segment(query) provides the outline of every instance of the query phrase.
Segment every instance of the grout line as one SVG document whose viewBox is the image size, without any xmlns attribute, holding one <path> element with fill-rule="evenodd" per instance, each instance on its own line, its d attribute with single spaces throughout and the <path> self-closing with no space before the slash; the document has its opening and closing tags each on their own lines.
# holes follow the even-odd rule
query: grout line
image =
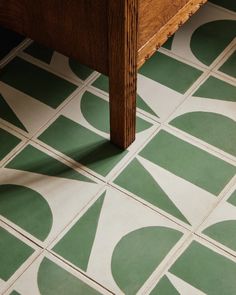
<svg viewBox="0 0 236 295">
<path fill-rule="evenodd" d="M 14 134 L 16 134 L 16 136 L 21 137 L 25 139 L 30 139 L 29 133 L 27 133 L 27 132 L 12 124 L 12 123 L 5 120 L 1 118 L 0 119 L 0 123 L 1 127 L 0 128 L 2 128 L 8 130 Z"/>
<path fill-rule="evenodd" d="M 203 64 L 203 65 L 197 63 L 197 61 L 193 61 L 184 57 L 181 56 L 176 53 L 170 49 L 166 49 L 165 47 L 160 47 L 162 48 L 158 49 L 157 53 L 159 52 L 168 56 L 182 63 L 187 64 L 187 65 L 197 69 L 201 71 L 205 71 L 209 69 L 209 66 Z"/>
<path fill-rule="evenodd" d="M 225 82 L 234 85 L 232 86 L 236 85 L 236 76 L 235 78 L 225 73 L 218 70 L 215 70 L 212 72 L 212 76 L 215 76 L 219 78 Z"/>
<path fill-rule="evenodd" d="M 63 70 L 56 69 L 51 65 L 52 61 L 48 64 L 40 60 L 21 50 L 21 51 L 18 52 L 18 56 L 28 62 L 57 76 L 68 81 L 69 82 L 78 86 L 84 85 L 86 84 L 93 83 L 95 79 L 96 80 L 99 75 L 100 74 L 96 71 L 91 69 L 93 72 L 84 80 L 83 80 L 76 75 L 71 68 L 71 74 L 75 77 L 69 77 L 71 76 L 64 74 Z M 68 66 L 70 69 L 69 62 L 69 57 L 66 56 L 62 54 L 60 54 L 61 56 L 67 60 Z M 53 54 L 58 53 L 57 51 L 54 51 Z"/>
<path fill-rule="evenodd" d="M 175 262 L 179 256 L 183 253 L 190 244 L 192 240 L 193 236 L 193 234 L 189 234 L 179 247 L 176 250 L 167 260 L 165 264 L 160 271 L 157 266 L 152 275 L 152 278 L 149 277 L 145 284 L 147 283 L 147 285 L 144 289 L 140 295 L 146 295 L 147 293 L 148 292 L 154 289 L 157 284 L 158 284 L 160 279 L 167 273 L 170 268 Z"/>
<path fill-rule="evenodd" d="M 224 55 L 222 53 L 222 58 L 218 60 L 217 61 L 212 69 L 213 71 L 218 70 L 219 70 L 219 69 L 228 59 L 235 51 L 236 49 L 236 36 L 225 49 L 224 51 L 226 51 Z"/>
<path fill-rule="evenodd" d="M 27 39 L 24 40 L 10 51 L 4 58 L 0 60 L 0 69 L 7 65 L 18 53 L 19 52 L 24 49 L 33 42 L 31 41 L 33 40 Z"/>
<path fill-rule="evenodd" d="M 196 240 L 202 244 L 206 247 L 222 256 L 226 257 L 227 259 L 231 259 L 236 265 L 236 255 L 229 251 L 230 250 L 225 249 L 225 246 L 222 244 L 218 243 L 215 241 L 211 239 L 209 239 L 205 236 L 200 235 L 196 233 L 193 234 L 193 235 L 195 239 Z"/>
<path fill-rule="evenodd" d="M 236 257 L 230 253 L 229 253 L 220 247 L 217 246 L 213 243 L 205 238 L 202 237 L 195 234 L 191 234 L 184 242 L 181 248 L 180 247 L 178 252 L 177 250 L 174 255 L 172 255 L 166 265 L 166 266 L 162 272 L 163 273 L 157 273 L 156 277 L 154 277 L 149 286 L 148 285 L 145 291 L 146 293 L 142 293 L 142 295 L 146 295 L 148 293 L 147 292 L 151 292 L 159 282 L 162 277 L 168 273 L 170 269 L 174 264 L 184 253 L 186 251 L 193 241 L 195 241 L 200 244 L 204 247 L 206 247 L 213 252 L 218 254 L 229 259 L 235 263 L 235 259 Z"/>
<path fill-rule="evenodd" d="M 175 136 L 205 151 L 226 162 L 231 164 L 236 165 L 236 157 L 207 142 L 184 131 L 175 127 L 168 123 L 164 123 L 166 124 L 162 124 L 165 130 L 166 130 Z"/>
<path fill-rule="evenodd" d="M 73 219 L 68 222 L 57 234 L 44 248 L 50 251 L 52 250 L 53 252 L 52 247 L 56 246 L 55 245 L 55 241 L 56 243 L 60 236 L 65 236 L 68 232 L 83 216 L 93 205 L 100 197 L 103 192 L 105 192 L 105 184 L 102 185 L 102 186 L 95 194 L 80 210 L 73 218 Z"/>
<path fill-rule="evenodd" d="M 81 275 L 85 277 L 90 281 L 101 287 L 110 293 L 115 295 L 115 293 L 113 292 L 104 285 L 103 285 L 88 275 L 88 274 L 78 267 L 53 251 L 46 249 L 45 248 L 45 252 L 49 253 L 51 255 L 62 263 L 68 266 Z"/>
<path fill-rule="evenodd" d="M 46 127 L 51 123 L 53 123 L 58 116 L 61 111 L 77 96 L 79 95 L 86 89 L 87 85 L 86 83 L 84 84 L 83 84 L 79 87 L 66 98 L 55 110 L 54 115 L 47 120 L 41 127 L 34 132 L 30 138 L 30 140 L 31 140 L 39 134 L 40 134 L 42 130 Z"/>
<path fill-rule="evenodd" d="M 229 9 L 222 7 L 224 6 L 217 5 L 209 1 L 208 4 L 209 5 L 220 10 L 224 11 L 225 13 L 232 14 L 234 17 L 236 14 L 236 12 L 233 11 Z"/>
<path fill-rule="evenodd" d="M 218 196 L 218 201 L 214 204 L 212 208 L 209 212 L 208 214 L 197 227 L 194 232 L 195 233 L 196 233 L 200 230 L 202 226 L 207 220 L 210 216 L 215 210 L 216 209 L 220 206 L 228 195 L 228 194 L 231 190 L 233 187 L 235 183 L 236 178 L 236 174 L 228 183 Z"/>
<path fill-rule="evenodd" d="M 211 74 L 212 76 L 221 80 L 224 82 L 236 87 L 236 78 L 232 78 L 229 76 L 225 74 L 220 72 L 221 71 L 212 71 Z"/>
<path fill-rule="evenodd" d="M 181 219 L 178 223 L 177 219 L 178 221 L 177 217 L 176 220 L 171 218 L 175 218 L 175 217 L 164 210 L 163 210 L 160 208 L 155 206 L 148 202 L 142 201 L 140 197 L 136 196 L 135 194 L 133 195 L 127 191 L 128 192 L 124 192 L 120 187 L 115 185 L 111 183 L 107 185 L 123 194 L 127 197 L 151 210 L 156 213 L 157 213 L 163 217 L 164 219 L 168 219 L 169 222 L 171 222 L 180 227 L 185 231 L 189 232 L 194 233 L 194 231 L 186 226 L 186 227 L 182 224 L 181 223 Z"/>
<path fill-rule="evenodd" d="M 35 58 L 34 58 L 29 55 L 22 52 L 20 52 L 16 55 L 25 61 L 34 65 L 35 66 L 39 67 L 39 68 L 44 70 L 57 76 L 75 85 L 75 86 L 79 86 L 84 83 L 83 82 L 83 81 L 78 78 L 78 80 L 71 78 L 66 75 L 65 75 L 59 71 L 54 69 L 47 64 L 40 61 Z"/>
<path fill-rule="evenodd" d="M 122 165 L 120 169 L 119 169 L 108 178 L 108 184 L 110 184 L 123 170 L 139 153 L 152 139 L 161 129 L 161 124 L 158 124 L 158 125 L 142 144 L 135 150 L 126 162 Z"/>
<path fill-rule="evenodd" d="M 185 102 L 190 96 L 192 96 L 196 89 L 202 85 L 213 73 L 213 71 L 215 68 L 220 62 L 223 59 L 227 56 L 232 49 L 234 45 L 234 41 L 232 41 L 223 51 L 214 61 L 208 68 L 204 70 L 202 74 L 189 89 L 185 94 L 184 96 L 185 98 L 175 109 L 163 122 L 164 123 L 168 122 L 169 120 L 172 116 Z"/>
<path fill-rule="evenodd" d="M 28 145 L 29 141 L 28 139 L 26 142 L 21 142 L 9 153 L 0 161 L 1 165 L 0 163 L 0 168 L 2 168 L 6 166 L 14 157 Z"/>
<path fill-rule="evenodd" d="M 23 232 L 20 231 L 20 229 L 18 229 L 6 221 L 1 218 L 1 215 L 0 217 L 0 221 L 5 225 L 12 229 L 15 232 L 25 239 L 39 248 L 43 250 L 45 248 L 42 245 L 35 240 L 31 238 Z"/>
<path fill-rule="evenodd" d="M 81 170 L 81 171 L 85 172 L 91 176 L 102 182 L 107 183 L 104 177 L 98 174 L 94 173 L 94 171 L 69 157 L 70 156 L 67 156 L 61 152 L 46 144 L 37 139 L 32 139 L 31 141 L 35 144 L 36 144 L 43 148 L 54 155 L 54 156 L 59 158 L 67 163 L 68 163 L 68 165 Z"/>
<path fill-rule="evenodd" d="M 194 233 L 195 236 L 202 239 L 207 242 L 214 246 L 215 248 L 219 249 L 223 252 L 224 252 L 228 255 L 234 257 L 232 258 L 236 258 L 236 254 L 231 252 L 234 251 L 229 248 L 231 250 L 228 250 L 224 247 L 228 247 L 224 245 L 219 242 L 218 242 L 215 240 L 211 239 L 208 237 L 200 233 L 196 233 L 198 232 Z"/>
<path fill-rule="evenodd" d="M 208 79 L 210 75 L 210 71 L 208 70 L 207 70 L 202 73 L 202 74 L 194 83 L 188 90 L 184 95 L 183 98 L 182 102 L 180 102 L 178 106 L 172 111 L 166 119 L 162 121 L 162 124 L 164 124 L 168 122 L 171 117 L 172 117 L 174 113 L 178 111 L 178 110 L 186 101 L 189 97 L 193 95 L 198 88 Z"/>
<path fill-rule="evenodd" d="M 14 285 L 23 275 L 32 265 L 39 257 L 41 254 L 42 256 L 43 250 L 42 250 L 40 251 L 39 251 L 38 255 L 34 257 L 34 258 L 24 270 L 15 278 L 13 280 L 9 285 L 10 286 L 7 286 L 5 290 L 4 290 L 2 295 L 6 295 L 8 293 L 9 289 L 13 287 Z M 28 258 L 29 259 L 34 253 Z M 26 259 L 25 263 L 27 261 Z M 17 271 L 19 269 L 18 267 Z M 8 294 L 10 295 L 12 293 Z"/>
</svg>

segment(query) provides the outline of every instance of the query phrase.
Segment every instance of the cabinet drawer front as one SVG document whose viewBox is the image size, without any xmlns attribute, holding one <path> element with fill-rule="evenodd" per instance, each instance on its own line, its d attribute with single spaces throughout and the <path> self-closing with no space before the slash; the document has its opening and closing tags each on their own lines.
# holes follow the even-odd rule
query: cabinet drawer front
<svg viewBox="0 0 236 295">
<path fill-rule="evenodd" d="M 139 0 L 139 17 L 138 40 L 138 47 L 139 49 L 158 31 L 182 8 L 190 1 L 188 0 Z"/>
</svg>

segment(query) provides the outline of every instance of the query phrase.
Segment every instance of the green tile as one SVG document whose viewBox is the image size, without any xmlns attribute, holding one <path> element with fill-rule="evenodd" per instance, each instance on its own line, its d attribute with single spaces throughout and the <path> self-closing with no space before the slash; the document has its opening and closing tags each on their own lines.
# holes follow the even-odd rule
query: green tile
<svg viewBox="0 0 236 295">
<path fill-rule="evenodd" d="M 220 295 L 224 294 L 231 295 L 235 295 L 236 285 L 236 263 L 204 246 L 194 241 L 173 265 L 170 270 L 170 272 L 188 283 L 209 295 Z"/>
<path fill-rule="evenodd" d="M 32 43 L 32 44 L 27 47 L 24 51 L 25 52 L 30 55 L 48 64 L 50 64 L 54 51 L 53 49 L 50 49 L 35 42 Z"/>
<path fill-rule="evenodd" d="M 140 68 L 139 73 L 174 90 L 180 93 L 184 94 L 199 77 L 202 73 L 201 71 L 170 57 L 159 52 L 157 52 Z"/>
<path fill-rule="evenodd" d="M 174 39 L 174 35 L 173 35 L 169 38 L 168 39 L 162 46 L 163 47 L 167 49 L 171 50 L 172 44 Z"/>
<path fill-rule="evenodd" d="M 82 80 L 84 80 L 88 78 L 94 71 L 88 67 L 79 63 L 75 60 L 73 59 L 69 59 L 69 65 L 71 69 L 74 73 L 76 75 Z"/>
<path fill-rule="evenodd" d="M 181 177 L 206 190 L 217 196 L 236 173 L 236 167 L 192 145 L 162 130 L 154 137 L 140 153 L 141 156 L 158 165 Z"/>
<path fill-rule="evenodd" d="M 106 176 L 127 153 L 127 151 L 123 151 L 118 148 L 112 144 L 108 140 L 88 129 L 61 115 L 57 120 L 44 131 L 39 137 L 40 140 L 56 149 L 80 163 L 86 166 L 100 174 Z"/>
<path fill-rule="evenodd" d="M 221 66 L 219 70 L 222 72 L 227 74 L 235 78 L 236 78 L 236 51 L 234 51 L 234 52 L 222 66 Z"/>
<path fill-rule="evenodd" d="M 86 120 L 94 127 L 99 130 L 108 133 L 110 133 L 109 112 L 109 102 L 89 92 L 85 92 L 82 98 L 80 108 L 81 106 L 81 111 Z M 145 130 L 151 127 L 153 125 L 146 121 L 138 117 L 137 116 L 136 123 L 136 132 L 140 132 Z"/>
<path fill-rule="evenodd" d="M 236 12 L 236 9 L 235 0 L 211 0 L 211 2 L 217 5 L 221 6 L 225 8 Z"/>
<path fill-rule="evenodd" d="M 13 149 L 21 142 L 21 140 L 13 135 L 4 130 L 0 128 L 0 160 L 1 160 Z"/>
<path fill-rule="evenodd" d="M 1 81 L 25 93 L 54 108 L 60 105 L 70 94 L 76 90 L 77 86 L 53 74 L 30 63 L 18 57 L 16 57 L 9 63 L 4 67 L 0 74 L 0 81 Z"/>
<path fill-rule="evenodd" d="M 180 295 L 180 294 L 175 288 L 170 281 L 165 275 L 159 282 L 156 286 L 152 291 L 150 294 L 151 295 Z"/>
<path fill-rule="evenodd" d="M 214 146 L 236 157 L 236 122 L 231 119 L 219 114 L 206 112 L 191 112 L 180 116 L 171 121 L 170 124 Z"/>
<path fill-rule="evenodd" d="M 146 111 L 146 112 L 151 114 L 159 118 L 159 116 L 155 113 L 153 109 L 151 109 L 142 97 L 138 94 L 137 95 L 137 99 L 136 101 L 137 107 L 141 109 L 142 110 Z"/>
<path fill-rule="evenodd" d="M 109 80 L 107 76 L 101 75 L 100 74 L 99 78 L 94 81 L 92 85 L 97 88 L 106 92 L 109 93 Z M 137 99 L 136 104 L 137 102 L 137 107 L 155 116 L 157 116 L 157 115 L 147 104 L 140 95 L 137 94 Z"/>
<path fill-rule="evenodd" d="M 73 295 L 79 295 L 77 294 L 86 295 L 96 295 L 101 294 L 95 290 L 84 282 L 68 272 L 67 271 L 50 260 L 45 257 L 40 265 L 38 273 L 38 285 L 40 293 L 44 295 L 66 295 L 64 294 Z"/>
<path fill-rule="evenodd" d="M 24 186 L 9 184 L 0 185 L 0 214 L 23 229 L 31 234 L 40 240 L 45 240 L 49 233 L 51 229 L 53 221 L 53 218 L 51 210 L 47 202 L 43 196 L 36 191 Z"/>
<path fill-rule="evenodd" d="M 157 227 L 154 226 L 150 227 L 145 227 L 129 233 L 121 239 L 114 249 L 112 257 L 111 268 L 113 277 L 120 288 L 126 295 L 133 294 L 137 294 L 137 292 L 158 266 L 168 254 L 169 252 L 179 240 L 182 236 L 182 233 L 173 229 L 162 227 Z"/>
<path fill-rule="evenodd" d="M 109 81 L 108 77 L 104 75 L 100 75 L 92 84 L 92 86 L 93 86 L 108 93 L 109 93 Z"/>
<path fill-rule="evenodd" d="M 20 35 L 1 26 L 0 29 L 0 39 L 4 41 L 1 42 L 0 51 L 0 60 L 5 57 L 8 53 L 21 43 L 24 39 L 24 37 Z"/>
<path fill-rule="evenodd" d="M 219 20 L 215 21 L 211 21 L 204 24 L 197 29 L 196 29 L 192 36 L 190 45 L 193 53 L 201 62 L 209 66 L 223 51 L 233 40 L 236 36 L 236 21 L 230 20 Z"/>
<path fill-rule="evenodd" d="M 175 205 L 169 198 L 154 179 L 150 173 L 140 164 L 138 160 L 134 159 L 113 182 L 140 197 L 146 201 L 158 207 L 181 220 L 186 223 L 189 224 L 188 220 L 187 220 Z"/>
<path fill-rule="evenodd" d="M 99 198 L 86 212 L 77 222 L 63 237 L 54 247 L 53 250 L 64 258 L 85 271 L 87 270 L 90 255 L 95 237 L 100 215 L 105 195 L 105 192 Z"/>
<path fill-rule="evenodd" d="M 222 244 L 226 246 L 235 251 L 236 251 L 236 234 L 235 236 L 236 228 L 236 220 L 227 220 L 225 221 L 219 222 L 215 224 L 212 225 L 204 230 L 203 233 L 208 236 Z"/>
<path fill-rule="evenodd" d="M 8 295 L 21 295 L 21 294 L 14 290 Z"/>
<path fill-rule="evenodd" d="M 34 251 L 34 250 L 14 236 L 4 229 L 0 227 L 0 262 L 1 260 L 0 267 L 0 277 L 2 280 L 7 281 L 28 258 Z"/>
<path fill-rule="evenodd" d="M 231 101 L 236 102 L 236 87 L 221 80 L 211 76 L 203 83 L 193 95 L 193 96 L 206 98 L 222 100 L 227 101 Z"/>
<path fill-rule="evenodd" d="M 32 146 L 28 145 L 16 156 L 8 163 L 6 167 L 8 168 L 26 171 L 37 173 L 45 175 L 65 178 L 89 182 L 94 182 L 68 166 L 57 160 L 51 157 L 43 152 Z"/>
<path fill-rule="evenodd" d="M 232 194 L 228 200 L 228 202 L 235 206 L 236 206 L 236 189 Z"/>
<path fill-rule="evenodd" d="M 11 123 L 21 129 L 27 132 L 27 130 L 25 126 L 23 124 L 18 118 L 14 112 L 4 99 L 4 97 L 0 95 L 0 117 L 5 120 Z"/>
</svg>

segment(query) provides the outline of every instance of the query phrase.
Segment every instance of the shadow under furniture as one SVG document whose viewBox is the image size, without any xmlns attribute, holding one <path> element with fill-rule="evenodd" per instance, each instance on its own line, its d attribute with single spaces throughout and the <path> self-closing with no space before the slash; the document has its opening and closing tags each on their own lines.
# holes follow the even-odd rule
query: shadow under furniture
<svg viewBox="0 0 236 295">
<path fill-rule="evenodd" d="M 137 71 L 148 58 L 152 56 L 171 35 L 208 0 L 73 0 L 67 1 L 57 0 L 39 1 L 31 0 L 0 0 L 0 25 L 15 31 L 59 52 L 71 57 L 109 77 L 110 117 L 110 123 L 111 141 L 119 147 L 125 150 L 135 139 Z"/>
</svg>

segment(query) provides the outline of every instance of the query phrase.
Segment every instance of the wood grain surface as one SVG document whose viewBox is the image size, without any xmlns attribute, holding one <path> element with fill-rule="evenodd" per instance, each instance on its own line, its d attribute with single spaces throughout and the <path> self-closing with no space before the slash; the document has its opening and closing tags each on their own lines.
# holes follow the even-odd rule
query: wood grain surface
<svg viewBox="0 0 236 295">
<path fill-rule="evenodd" d="M 126 148 L 135 140 L 136 104 L 137 70 L 137 38 L 138 4 L 138 0 L 117 0 L 115 1 L 109 1 L 109 66 L 109 79 L 110 111 L 111 133 L 111 141 L 122 148 Z"/>
<path fill-rule="evenodd" d="M 166 0 L 162 1 L 156 0 L 139 0 L 139 13 L 138 24 L 139 22 L 138 29 L 138 50 L 157 32 L 177 13 L 180 9 L 184 7 L 189 0 Z"/>
<path fill-rule="evenodd" d="M 137 67 L 140 68 L 145 62 L 148 59 L 166 42 L 168 38 L 172 36 L 195 12 L 205 3 L 208 1 L 206 0 L 190 0 L 180 9 L 178 9 L 178 5 L 172 7 L 172 12 L 176 9 L 174 16 L 160 28 L 155 32 L 151 38 L 147 38 L 144 44 L 145 40 L 143 40 L 144 45 L 138 49 L 138 60 Z M 139 36 L 142 35 L 141 30 L 143 29 L 139 26 Z M 157 0 L 153 0 L 151 1 L 160 2 Z M 174 0 L 170 2 L 175 2 Z M 144 1 L 150 1 L 146 0 Z"/>
<path fill-rule="evenodd" d="M 45 1 L 41 0 L 0 0 L 0 25 L 4 26 L 31 38 L 44 45 L 54 49 L 68 56 L 75 58 L 82 63 L 103 73 L 108 74 L 108 50 L 107 0 L 49 0 Z"/>
<path fill-rule="evenodd" d="M 121 148 L 126 148 L 135 140 L 136 95 L 137 81 L 137 69 L 158 50 L 160 46 L 208 0 L 76 0 L 50 0 L 46 1 L 40 0 L 0 0 L 0 24 L 29 37 L 44 45 L 76 59 L 82 63 L 109 76 L 111 141 Z"/>
</svg>

